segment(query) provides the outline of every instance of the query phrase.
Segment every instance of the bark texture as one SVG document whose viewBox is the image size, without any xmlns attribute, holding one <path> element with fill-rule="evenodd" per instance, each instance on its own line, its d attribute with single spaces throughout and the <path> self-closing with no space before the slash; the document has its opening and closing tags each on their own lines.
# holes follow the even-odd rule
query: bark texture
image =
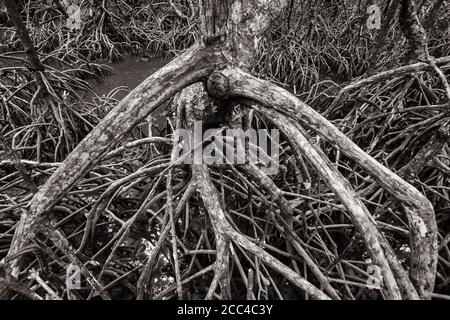
<svg viewBox="0 0 450 320">
<path fill-rule="evenodd" d="M 27 59 L 30 65 L 29 68 L 32 71 L 42 71 L 45 69 L 40 60 L 37 52 L 31 39 L 29 35 L 26 27 L 22 20 L 20 13 L 17 7 L 17 2 L 13 0 L 4 0 L 5 5 L 8 13 L 13 24 L 18 34 L 27 55 Z"/>
<path fill-rule="evenodd" d="M 209 74 L 219 65 L 223 62 L 221 55 L 213 51 L 195 46 L 155 73 L 134 90 L 115 107 L 89 135 L 83 140 L 33 198 L 27 208 L 15 233 L 11 247 L 8 255 L 14 255 L 24 247 L 39 229 L 39 225 L 45 222 L 48 212 L 71 188 L 81 178 L 94 166 L 99 162 L 106 153 L 125 137 L 132 128 L 160 105 L 186 86 L 201 80 Z M 17 276 L 20 264 L 20 259 L 11 262 L 11 272 L 13 276 Z"/>
<path fill-rule="evenodd" d="M 51 240 L 75 263 L 81 263 L 67 240 L 58 233 L 52 231 L 47 214 L 87 172 L 102 160 L 109 151 L 120 142 L 131 129 L 164 102 L 181 92 L 176 100 L 179 118 L 185 109 L 187 127 L 192 129 L 193 121 L 208 115 L 213 99 L 237 98 L 222 108 L 234 108 L 237 101 L 256 103 L 255 109 L 263 113 L 288 136 L 296 154 L 305 156 L 342 203 L 361 235 L 374 263 L 381 268 L 386 296 L 391 299 L 412 298 L 429 298 L 434 286 L 437 262 L 437 228 L 433 209 L 429 201 L 416 189 L 365 153 L 347 137 L 322 116 L 287 91 L 269 82 L 254 78 L 243 70 L 251 67 L 259 40 L 272 22 L 287 6 L 288 0 L 201 0 L 203 43 L 196 45 L 151 76 L 116 106 L 67 158 L 31 201 L 17 228 L 8 257 L 8 270 L 14 277 L 19 274 L 21 260 L 17 255 L 37 232 L 47 232 Z M 172 182 L 173 168 L 177 161 L 172 157 L 170 165 L 161 172 L 161 177 L 167 172 L 167 211 L 171 221 L 165 221 L 161 239 L 145 266 L 139 279 L 137 298 L 143 299 L 158 255 L 166 236 L 171 236 L 176 273 L 176 287 L 179 298 L 183 297 L 183 284 L 177 260 L 176 222 L 194 187 L 197 190 L 207 211 L 216 236 L 216 261 L 211 269 L 215 275 L 206 297 L 211 299 L 220 287 L 221 297 L 228 298 L 230 285 L 228 277 L 230 266 L 230 253 L 234 245 L 241 247 L 287 279 L 306 294 L 316 299 L 340 298 L 327 277 L 307 254 L 289 224 L 293 210 L 274 183 L 254 167 L 247 167 L 247 173 L 267 189 L 285 217 L 283 227 L 295 249 L 322 286 L 322 291 L 240 232 L 231 223 L 206 165 L 191 166 L 193 178 L 183 199 L 175 206 Z M 320 134 L 367 172 L 385 189 L 402 204 L 410 224 L 411 259 L 410 278 L 402 267 L 387 240 L 379 230 L 376 222 L 356 193 L 318 146 L 313 143 L 303 125 Z M 402 1 L 412 39 L 420 48 L 424 42 L 419 30 L 415 30 L 418 17 L 408 1 Z M 428 68 L 428 64 L 416 64 L 407 68 L 375 76 L 352 86 L 349 90 L 384 77 L 388 78 L 415 68 Z M 94 223 L 97 213 L 95 207 L 94 214 L 87 219 L 87 224 Z M 99 288 L 94 278 L 90 278 L 93 288 Z M 234 128 L 242 124 L 237 121 L 230 124 Z M 176 127 L 181 127 L 183 121 L 179 120 Z M 203 82 L 207 82 L 207 92 L 204 86 Z"/>
<path fill-rule="evenodd" d="M 410 275 L 421 297 L 428 298 L 434 287 L 437 264 L 437 227 L 433 208 L 429 200 L 416 189 L 397 175 L 368 155 L 340 131 L 318 113 L 287 91 L 267 81 L 257 79 L 237 68 L 229 67 L 221 71 L 215 72 L 211 77 L 209 83 L 222 83 L 221 88 L 227 88 L 227 92 L 221 92 L 219 96 L 243 97 L 254 101 L 261 105 L 278 111 L 300 122 L 321 135 L 368 173 L 372 175 L 375 180 L 394 197 L 401 202 L 410 224 L 411 266 Z M 217 94 L 217 90 L 213 93 Z"/>
</svg>

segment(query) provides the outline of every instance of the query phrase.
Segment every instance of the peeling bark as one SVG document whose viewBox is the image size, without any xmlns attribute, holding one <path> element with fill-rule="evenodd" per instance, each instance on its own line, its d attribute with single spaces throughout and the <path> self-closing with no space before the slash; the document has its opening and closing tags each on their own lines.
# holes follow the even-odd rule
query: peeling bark
<svg viewBox="0 0 450 320">
<path fill-rule="evenodd" d="M 260 39 L 273 21 L 288 6 L 288 0 L 201 0 L 203 11 L 202 25 L 204 42 L 208 45 L 217 45 L 221 50 L 228 51 L 228 62 L 241 67 L 250 67 L 255 55 L 256 50 Z"/>
</svg>

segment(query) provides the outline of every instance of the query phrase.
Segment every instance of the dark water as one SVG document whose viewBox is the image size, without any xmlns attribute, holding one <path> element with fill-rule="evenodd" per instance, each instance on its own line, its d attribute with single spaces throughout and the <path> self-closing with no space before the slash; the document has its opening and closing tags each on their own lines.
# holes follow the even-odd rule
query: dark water
<svg viewBox="0 0 450 320">
<path fill-rule="evenodd" d="M 116 87 L 125 87 L 114 95 L 114 98 L 120 100 L 152 74 L 169 61 L 163 58 L 153 58 L 155 59 L 142 58 L 134 56 L 125 56 L 121 62 L 105 64 L 110 68 L 110 74 L 102 78 L 100 82 L 92 79 L 86 81 L 92 86 L 94 92 L 99 96 L 108 96 Z M 0 56 L 0 68 L 19 67 L 24 66 L 24 62 L 16 60 L 1 58 Z M 26 54 L 16 54 L 10 55 L 12 56 L 26 59 Z M 88 95 L 84 98 L 93 98 Z"/>
<path fill-rule="evenodd" d="M 123 60 L 119 62 L 107 64 L 107 66 L 111 68 L 111 74 L 102 78 L 101 83 L 94 80 L 88 80 L 92 87 L 94 92 L 99 96 L 107 96 L 115 89 L 119 87 L 124 87 L 114 95 L 114 98 L 121 100 L 130 92 L 161 67 L 165 65 L 168 61 L 162 58 L 146 59 L 134 56 L 125 56 Z"/>
</svg>

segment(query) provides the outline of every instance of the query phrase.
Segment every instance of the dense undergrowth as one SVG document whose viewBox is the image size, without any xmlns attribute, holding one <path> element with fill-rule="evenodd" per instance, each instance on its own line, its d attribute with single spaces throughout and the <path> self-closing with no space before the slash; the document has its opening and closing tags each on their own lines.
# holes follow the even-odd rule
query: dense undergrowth
<svg viewBox="0 0 450 320">
<path fill-rule="evenodd" d="M 410 44 L 404 35 L 398 17 L 388 21 L 387 1 L 380 1 L 384 13 L 383 28 L 379 31 L 367 29 L 367 1 L 303 1 L 296 0 L 260 43 L 257 62 L 252 72 L 286 87 L 329 119 L 365 151 L 418 188 L 433 204 L 439 229 L 440 252 L 435 292 L 437 297 L 450 296 L 450 133 L 449 128 L 450 106 L 443 79 L 450 79 L 450 62 L 439 65 L 441 74 L 430 66 L 349 88 L 348 85 L 389 70 L 419 62 L 407 59 Z M 124 54 L 172 57 L 192 45 L 198 38 L 198 8 L 193 1 L 89 1 L 81 0 L 71 1 L 83 7 L 81 30 L 69 30 L 66 26 L 67 17 L 51 1 L 44 7 L 41 1 L 21 0 L 22 15 L 45 69 L 34 73 L 25 59 L 22 45 L 4 11 L 0 11 L 0 132 L 9 148 L 0 153 L 0 259 L 7 255 L 21 208 L 31 199 L 33 189 L 26 181 L 40 186 L 117 101 L 99 97 L 97 105 L 83 101 L 83 94 L 91 90 L 85 79 L 102 77 L 109 71 L 102 63 L 120 60 Z M 171 247 L 160 240 L 168 220 L 163 215 L 165 205 L 165 184 L 158 175 L 170 161 L 170 139 L 175 123 L 173 106 L 168 102 L 164 113 L 168 119 L 164 128 L 154 126 L 151 117 L 131 132 L 126 141 L 133 143 L 109 155 L 54 208 L 53 219 L 85 260 L 93 262 L 88 266 L 111 298 L 134 298 L 139 292 L 140 271 L 157 247 L 151 276 L 156 284 L 145 292 L 145 297 L 160 298 L 173 297 L 176 288 L 173 283 L 175 261 L 171 258 Z M 380 298 L 379 291 L 367 289 L 369 259 L 349 218 L 327 186 L 317 177 L 308 163 L 291 160 L 290 148 L 282 137 L 281 171 L 273 180 L 295 207 L 294 229 L 304 242 L 306 250 L 324 273 L 335 280 L 334 284 L 343 298 Z M 232 221 L 243 231 L 311 281 L 315 279 L 282 236 L 276 217 L 266 218 L 266 212 L 275 204 L 264 202 L 265 192 L 256 190 L 252 181 L 235 169 L 214 171 L 213 179 L 228 207 Z M 361 196 L 405 265 L 409 261 L 408 222 L 399 209 L 401 205 L 375 184 L 364 172 L 327 143 L 317 138 L 330 158 Z M 205 296 L 211 276 L 197 273 L 210 261 L 212 248 L 206 215 L 197 197 L 180 214 L 180 266 L 185 278 L 196 275 L 186 286 L 186 297 L 193 298 Z M 296 298 L 304 296 L 272 273 L 259 261 L 240 251 L 234 252 L 232 288 L 235 297 L 245 298 L 246 268 L 256 269 L 257 298 Z M 39 269 L 41 276 L 52 283 L 57 295 L 64 296 L 65 263 L 62 256 L 44 237 L 29 248 L 28 267 L 21 274 L 22 284 L 35 281 L 26 278 L 31 269 Z M 436 59 L 450 56 L 450 12 L 446 1 L 437 12 L 433 12 L 433 1 L 424 1 L 418 15 L 428 34 L 428 54 Z M 187 191 L 185 173 L 179 173 L 174 181 L 174 199 L 180 199 Z M 266 120 L 255 114 L 253 125 L 270 129 Z M 74 293 L 76 298 L 92 297 L 94 291 L 87 290 Z M 163 139 L 153 146 L 147 143 L 156 134 Z M 36 289 L 40 295 L 50 294 L 43 289 Z"/>
</svg>

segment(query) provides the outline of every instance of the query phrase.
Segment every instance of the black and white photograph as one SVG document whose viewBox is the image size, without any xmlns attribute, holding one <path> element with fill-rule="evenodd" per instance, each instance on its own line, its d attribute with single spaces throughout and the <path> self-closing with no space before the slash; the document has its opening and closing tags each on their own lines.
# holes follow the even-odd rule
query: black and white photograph
<svg viewBox="0 0 450 320">
<path fill-rule="evenodd" d="M 261 319 L 279 319 L 283 301 L 300 303 L 316 300 L 364 301 L 371 300 L 450 300 L 450 0 L 0 0 L 0 299 L 9 303 L 34 300 L 154 301 L 147 306 L 169 303 L 159 311 L 181 319 L 226 318 Z"/>
</svg>

